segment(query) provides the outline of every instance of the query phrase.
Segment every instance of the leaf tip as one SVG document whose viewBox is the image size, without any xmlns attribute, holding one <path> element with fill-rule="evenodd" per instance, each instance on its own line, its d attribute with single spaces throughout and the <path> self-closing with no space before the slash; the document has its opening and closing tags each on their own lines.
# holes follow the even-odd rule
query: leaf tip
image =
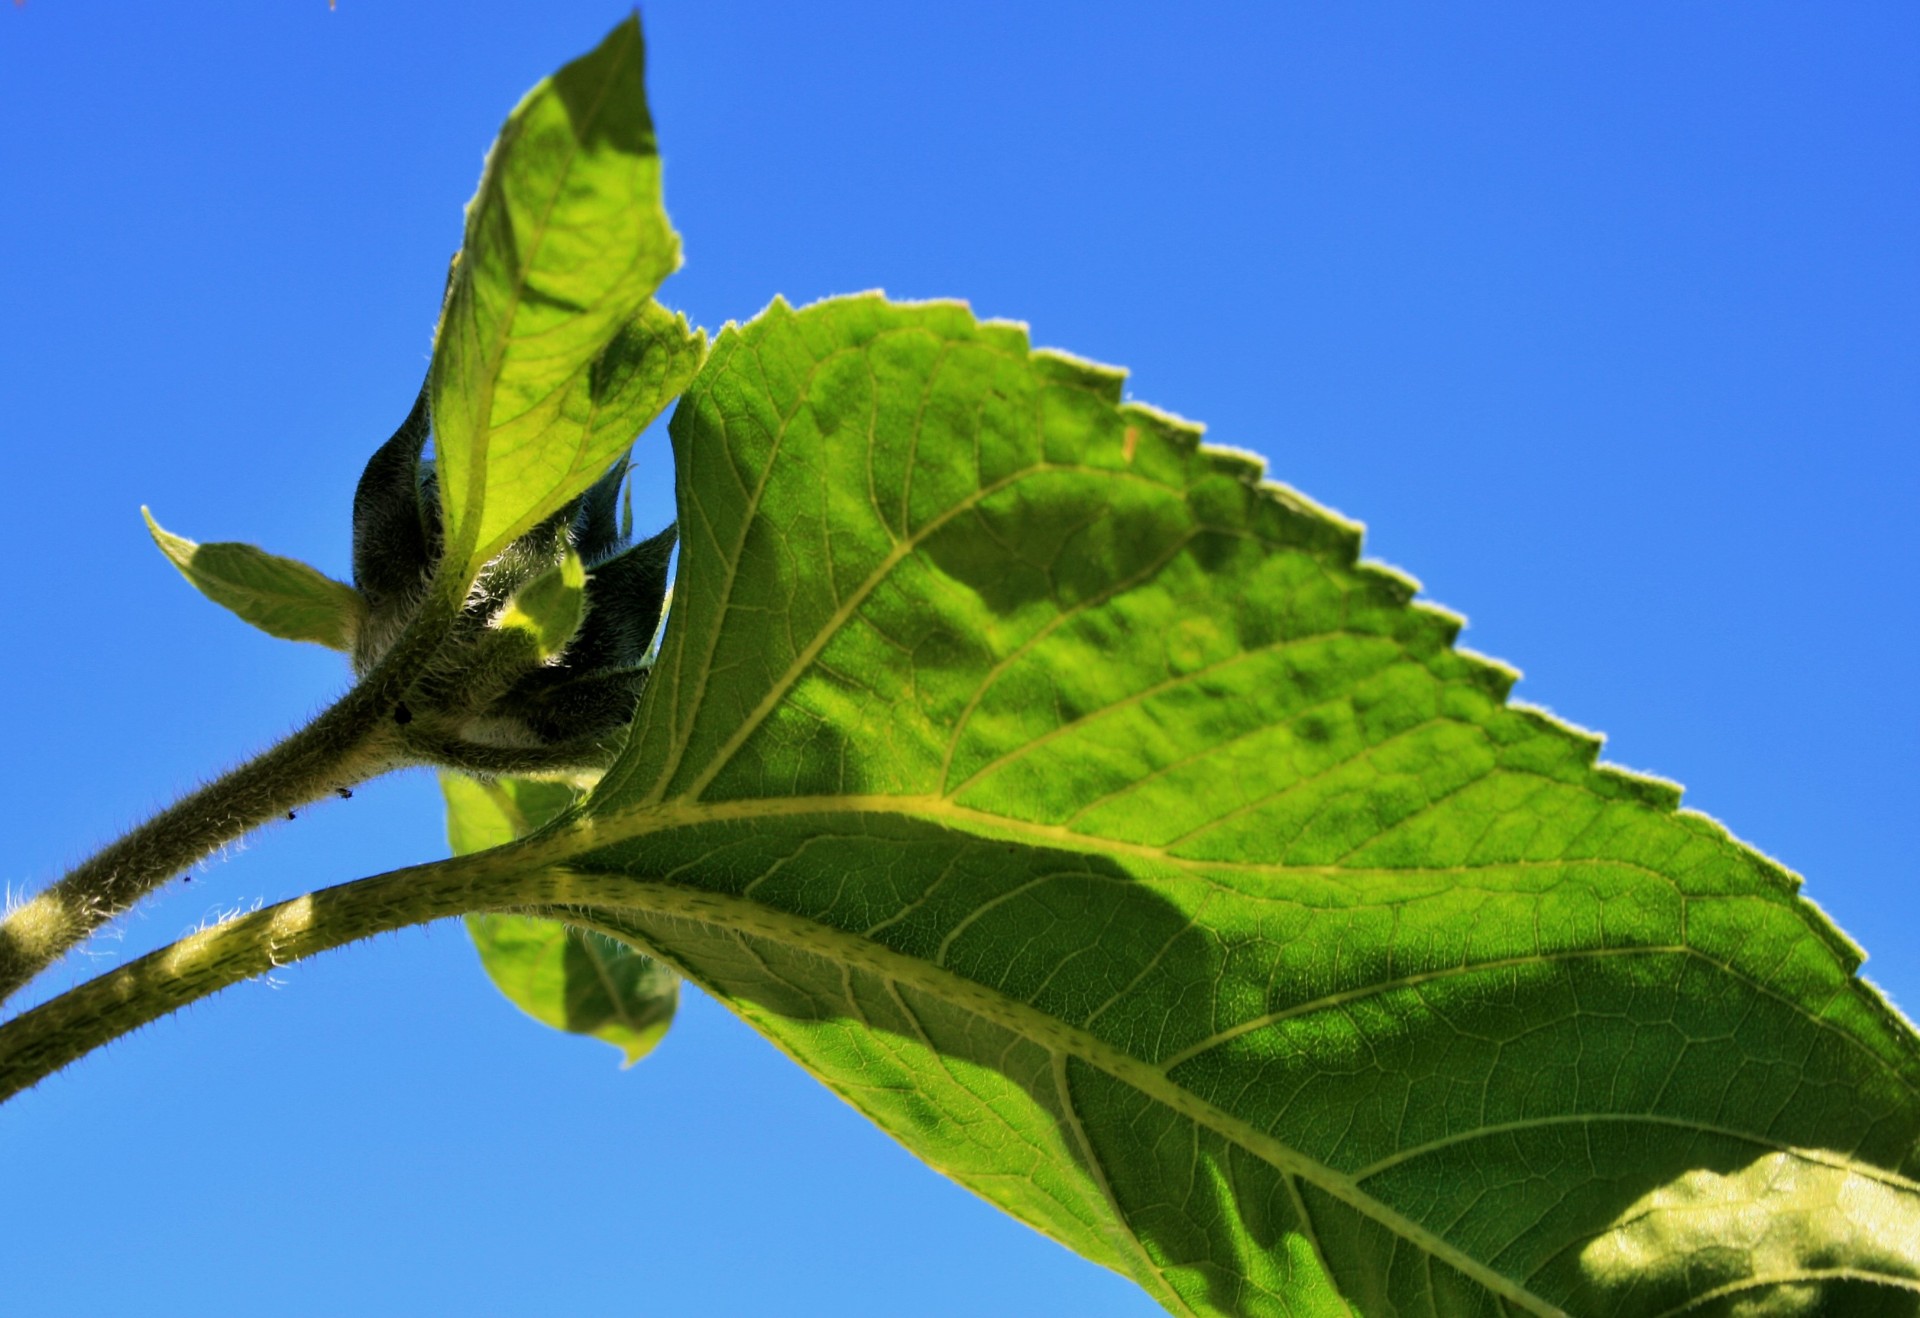
<svg viewBox="0 0 1920 1318">
<path fill-rule="evenodd" d="M 640 1032 L 626 1035 L 624 1041 L 616 1042 L 612 1038 L 605 1041 L 613 1044 L 623 1054 L 618 1068 L 624 1072 L 652 1053 L 667 1033 L 670 1022 L 663 1021 Z"/>
<path fill-rule="evenodd" d="M 184 573 L 200 545 L 192 540 L 169 532 L 157 522 L 147 505 L 142 505 L 140 511 L 150 535 L 156 545 L 167 558 Z"/>
</svg>

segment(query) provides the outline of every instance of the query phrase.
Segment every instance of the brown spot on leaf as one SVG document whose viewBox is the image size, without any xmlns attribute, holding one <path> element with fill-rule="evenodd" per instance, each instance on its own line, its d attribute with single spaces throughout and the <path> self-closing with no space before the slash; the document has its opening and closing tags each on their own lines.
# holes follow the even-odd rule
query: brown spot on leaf
<svg viewBox="0 0 1920 1318">
<path fill-rule="evenodd" d="M 1138 426 L 1128 425 L 1125 429 L 1123 436 L 1123 458 L 1130 465 L 1134 459 L 1139 435 Z"/>
</svg>

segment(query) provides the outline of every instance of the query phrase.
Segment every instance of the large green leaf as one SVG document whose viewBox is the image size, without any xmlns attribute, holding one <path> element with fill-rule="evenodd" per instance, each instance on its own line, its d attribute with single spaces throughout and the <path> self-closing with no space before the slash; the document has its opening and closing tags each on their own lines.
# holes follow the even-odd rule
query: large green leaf
<svg viewBox="0 0 1920 1318">
<path fill-rule="evenodd" d="M 607 935 L 549 919 L 506 914 L 468 916 L 465 922 L 488 976 L 506 998 L 530 1016 L 556 1029 L 597 1038 L 620 1049 L 628 1066 L 650 1052 L 670 1027 L 678 1002 L 678 977 L 656 960 Z M 446 772 L 440 777 L 447 805 L 449 841 L 456 856 L 497 846 L 530 833 L 566 810 L 575 801 L 576 789 L 563 782 L 505 778 L 484 781 Z"/>
<path fill-rule="evenodd" d="M 299 561 L 269 553 L 255 546 L 238 542 L 199 543 L 164 530 L 144 506 L 141 511 L 153 540 L 167 558 L 198 591 L 251 624 L 278 638 L 317 643 L 337 650 L 350 651 L 366 613 L 366 603 L 357 590 Z"/>
<path fill-rule="evenodd" d="M 1422 1314 L 1912 1313 L 1919 1290 L 1920 1051 L 1909 1025 L 1855 975 L 1859 952 L 1797 893 L 1798 880 L 1678 803 L 1677 788 L 1596 764 L 1597 739 L 1505 701 L 1510 671 L 1452 648 L 1458 619 L 1413 602 L 1413 582 L 1358 560 L 1359 529 L 1260 477 L 1254 458 L 1199 446 L 1193 427 L 1122 400 L 1119 373 L 1030 348 L 1019 326 L 977 322 L 958 304 L 894 306 L 870 295 L 768 313 L 725 335 L 673 421 L 684 557 L 666 638 L 630 744 L 551 859 L 624 895 L 592 919 L 680 966 L 932 1165 L 1093 1259 L 1131 1274 L 1175 1312 Z"/>
<path fill-rule="evenodd" d="M 449 552 L 474 568 L 585 489 L 687 383 L 705 351 L 705 337 L 649 299 L 680 261 L 679 244 L 662 206 L 659 160 L 644 88 L 644 44 L 636 15 L 618 25 L 598 48 L 535 87 L 508 118 L 489 156 L 478 192 L 468 208 L 465 241 L 443 308 L 430 378 L 434 434 Z"/>
</svg>

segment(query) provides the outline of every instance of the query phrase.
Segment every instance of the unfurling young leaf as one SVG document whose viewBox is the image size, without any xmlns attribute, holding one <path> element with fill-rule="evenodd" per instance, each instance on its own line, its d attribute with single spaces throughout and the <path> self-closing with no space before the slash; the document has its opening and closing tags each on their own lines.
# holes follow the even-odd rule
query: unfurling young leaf
<svg viewBox="0 0 1920 1318">
<path fill-rule="evenodd" d="M 198 543 L 165 531 L 144 506 L 141 513 L 156 544 L 186 579 L 204 595 L 270 635 L 283 639 L 311 642 L 342 651 L 352 651 L 366 613 L 365 601 L 356 590 L 297 560 L 274 555 L 251 545 L 237 542 Z"/>
<path fill-rule="evenodd" d="M 705 337 L 651 300 L 655 289 L 680 264 L 679 244 L 661 204 L 659 161 L 644 89 L 644 44 L 636 17 L 617 26 L 600 47 L 539 84 L 511 114 L 489 156 L 479 190 L 468 208 L 465 243 L 451 282 L 436 338 L 430 391 L 448 550 L 474 570 L 588 488 L 689 380 L 704 354 Z"/>
<path fill-rule="evenodd" d="M 367 604 L 368 618 L 353 651 L 355 669 L 364 674 L 390 649 L 422 603 L 441 553 L 441 520 L 431 466 L 421 461 L 431 430 L 428 390 L 423 385 L 405 420 L 369 459 L 356 486 L 352 507 L 352 558 L 354 583 Z"/>
<path fill-rule="evenodd" d="M 429 377 L 405 422 L 366 465 L 354 501 L 354 572 L 369 609 L 353 655 L 356 671 L 368 674 L 416 623 L 434 590 L 470 585 L 425 674 L 406 693 L 395 718 L 401 750 L 411 760 L 480 773 L 571 772 L 604 767 L 621 739 L 645 680 L 646 660 L 663 605 L 672 530 L 630 550 L 616 510 L 633 439 L 691 379 L 705 353 L 705 336 L 651 299 L 660 281 L 678 265 L 679 247 L 662 207 L 637 18 L 629 19 L 592 52 L 536 87 L 513 112 L 492 151 L 468 216 L 466 244 L 451 270 Z"/>
<path fill-rule="evenodd" d="M 636 546 L 626 540 L 631 522 L 616 515 L 629 467 L 623 453 L 587 488 L 483 564 L 461 610 L 444 635 L 430 673 L 408 692 L 405 743 L 424 762 L 486 772 L 577 770 L 602 767 L 633 713 L 664 604 L 674 527 Z M 353 519 L 355 579 L 367 608 L 353 653 L 356 671 L 368 673 L 414 622 L 440 563 L 444 540 L 437 469 L 422 452 L 433 431 L 425 388 L 405 421 L 368 461 L 356 490 Z"/>
<path fill-rule="evenodd" d="M 586 605 L 587 572 L 579 554 L 569 544 L 562 549 L 555 564 L 516 591 L 492 623 L 496 630 L 525 636 L 525 644 L 539 665 L 557 658 L 568 646 L 579 629 Z"/>
<path fill-rule="evenodd" d="M 501 993 L 530 1016 L 554 1028 L 599 1039 L 621 1050 L 628 1066 L 652 1050 L 669 1027 L 678 1001 L 678 976 L 653 959 L 610 937 L 553 920 L 511 915 L 468 916 L 465 923 L 488 975 Z M 468 854 L 525 835 L 559 815 L 573 803 L 578 792 L 566 783 L 511 779 L 484 781 L 443 773 L 450 843 L 455 854 Z"/>
</svg>

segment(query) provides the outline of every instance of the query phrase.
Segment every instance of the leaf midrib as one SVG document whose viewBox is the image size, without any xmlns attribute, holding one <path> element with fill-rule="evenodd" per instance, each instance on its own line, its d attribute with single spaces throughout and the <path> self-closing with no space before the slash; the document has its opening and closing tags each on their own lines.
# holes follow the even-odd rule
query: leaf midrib
<svg viewBox="0 0 1920 1318">
<path fill-rule="evenodd" d="M 596 122 L 617 79 L 617 66 L 614 75 L 605 78 L 597 91 L 590 111 L 582 118 L 580 130 L 568 138 L 565 154 L 556 175 L 563 185 L 551 188 L 533 230 L 525 261 L 519 262 L 514 272 L 509 303 L 488 346 L 476 413 L 476 431 L 470 440 L 466 509 L 470 528 L 463 528 L 463 538 L 470 534 L 474 543 L 466 548 L 470 558 L 478 548 L 479 529 L 484 515 L 484 498 L 489 444 L 495 428 L 492 415 L 495 387 L 508 345 L 513 339 L 512 329 L 565 184 L 579 157 L 581 136 Z M 485 181 L 498 190 L 499 205 L 507 207 L 504 176 L 506 161 L 501 157 L 502 176 Z M 470 306 L 475 306 L 475 273 L 462 262 Z M 501 148 L 518 144 L 524 132 L 524 121 L 515 125 L 511 142 L 502 134 Z M 513 535 L 496 538 L 499 545 L 511 542 Z M 552 90 L 551 80 L 541 90 Z"/>
<path fill-rule="evenodd" d="M 872 795 L 764 798 L 708 802 L 677 797 L 659 803 L 628 806 L 604 817 L 578 817 L 570 828 L 539 842 L 541 863 L 559 863 L 613 845 L 677 828 L 821 815 L 886 816 L 932 824 L 975 837 L 1011 839 L 1027 844 L 1103 857 L 1127 856 L 1179 870 L 1198 882 L 1211 883 L 1243 900 L 1257 897 L 1241 888 L 1220 883 L 1211 875 L 1227 873 L 1289 877 L 1310 876 L 1352 881 L 1370 874 L 1468 876 L 1483 870 L 1563 869 L 1605 866 L 1639 871 L 1667 883 L 1672 877 L 1631 861 L 1602 857 L 1500 862 L 1484 866 L 1345 866 L 1203 860 L 1177 856 L 1144 844 L 1118 842 L 960 806 L 941 796 Z M 1865 1058 L 1909 1092 L 1920 1093 L 1920 1085 L 1862 1039 L 1769 986 L 1688 944 L 1679 948 L 1789 1010 Z M 1607 949 L 1572 949 L 1565 953 L 1538 953 L 1530 959 L 1541 964 Z M 1669 950 L 1666 946 L 1638 945 L 1618 951 L 1650 955 Z M 1480 969 L 1477 965 L 1464 965 L 1442 973 L 1463 973 Z"/>
<path fill-rule="evenodd" d="M 1065 1057 L 1073 1057 L 1266 1162 L 1289 1180 L 1304 1179 L 1424 1252 L 1533 1314 L 1566 1318 L 1564 1312 L 1520 1283 L 1475 1259 L 1364 1191 L 1360 1182 L 1402 1159 L 1399 1155 L 1350 1175 L 1333 1170 L 1170 1080 L 1165 1071 L 1031 1005 L 919 958 L 890 949 L 865 937 L 747 899 L 685 887 L 672 882 L 575 873 L 563 879 L 590 908 L 611 911 L 629 910 L 683 920 L 728 934 L 762 939 L 839 965 L 849 1010 L 859 1014 L 845 981 L 852 968 L 875 974 L 895 993 L 901 984 L 991 1021 L 1047 1052 L 1055 1061 L 1056 1082 Z M 1464 1133 L 1459 1139 L 1533 1126 L 1595 1120 L 1644 1121 L 1719 1134 L 1868 1177 L 1902 1191 L 1920 1191 L 1920 1186 L 1894 1173 L 1827 1151 L 1784 1146 L 1755 1134 L 1650 1114 L 1618 1113 L 1508 1123 Z M 1123 1230 L 1139 1244 L 1103 1176 L 1076 1115 L 1073 1132 Z M 1920 1283 L 1850 1269 L 1753 1280 L 1775 1282 L 1843 1275 L 1920 1290 Z M 667 950 L 648 944 L 641 949 L 674 966 L 693 981 L 725 999 L 727 992 Z M 635 941 L 631 928 L 598 922 L 588 913 L 575 920 L 613 937 Z M 763 960 L 742 942 L 741 947 L 771 976 Z M 1147 1255 L 1155 1276 L 1164 1279 L 1164 1270 Z M 1071 1094 L 1062 1086 L 1062 1102 L 1071 1105 Z M 649 900 L 633 902 L 637 890 Z"/>
<path fill-rule="evenodd" d="M 868 971 L 887 982 L 903 984 L 995 1023 L 1054 1056 L 1068 1055 L 1181 1115 L 1197 1127 L 1237 1145 L 1282 1173 L 1303 1179 L 1429 1255 L 1540 1318 L 1566 1318 L 1565 1312 L 1362 1190 L 1357 1182 L 1175 1084 L 1151 1065 L 1039 1009 L 925 961 L 809 919 L 732 896 L 661 881 L 575 874 L 584 904 L 616 912 L 622 909 L 667 917 L 766 940 L 795 951 Z M 648 944 L 642 948 L 723 999 L 731 995 L 668 950 Z M 637 940 L 632 930 L 582 914 L 579 921 L 617 938 Z"/>
</svg>

